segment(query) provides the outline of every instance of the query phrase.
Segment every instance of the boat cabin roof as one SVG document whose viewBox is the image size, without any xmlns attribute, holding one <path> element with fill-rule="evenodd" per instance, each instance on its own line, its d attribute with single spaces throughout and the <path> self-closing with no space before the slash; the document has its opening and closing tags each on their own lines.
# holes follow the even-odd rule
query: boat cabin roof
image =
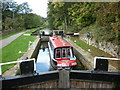
<svg viewBox="0 0 120 90">
<path fill-rule="evenodd" d="M 72 47 L 72 45 L 71 45 L 58 36 L 50 36 L 49 38 L 54 48 L 63 47 Z"/>
</svg>

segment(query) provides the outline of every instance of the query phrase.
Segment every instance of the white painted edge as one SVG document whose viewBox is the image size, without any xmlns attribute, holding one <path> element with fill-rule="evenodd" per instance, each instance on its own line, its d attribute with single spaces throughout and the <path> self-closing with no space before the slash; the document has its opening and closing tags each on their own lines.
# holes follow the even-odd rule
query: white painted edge
<svg viewBox="0 0 120 90">
<path fill-rule="evenodd" d="M 94 57 L 94 68 L 95 70 L 96 63 L 96 59 L 100 59 L 103 60 L 105 59 L 110 60 L 115 60 L 119 61 L 120 59 L 120 58 L 114 58 L 102 57 Z"/>
<path fill-rule="evenodd" d="M 1 66 L 4 65 L 6 65 L 11 64 L 24 62 L 31 61 L 33 60 L 34 62 L 34 71 L 36 71 L 35 58 L 32 59 L 22 60 L 9 62 L 4 63 L 0 63 L 0 75 L 2 75 L 2 70 Z"/>
<path fill-rule="evenodd" d="M 32 34 L 23 34 L 26 36 L 30 36 Z"/>
</svg>

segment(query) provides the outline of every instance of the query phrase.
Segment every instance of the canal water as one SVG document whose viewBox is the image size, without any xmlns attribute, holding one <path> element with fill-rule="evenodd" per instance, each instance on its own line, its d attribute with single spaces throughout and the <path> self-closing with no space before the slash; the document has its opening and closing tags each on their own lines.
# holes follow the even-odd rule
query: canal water
<svg viewBox="0 0 120 90">
<path fill-rule="evenodd" d="M 51 69 L 50 62 L 49 53 L 48 48 L 48 44 L 47 43 L 49 42 L 41 42 L 40 49 L 39 47 L 39 52 L 37 57 L 36 68 L 36 72 L 38 73 L 42 72 L 46 72 L 50 70 Z"/>
<path fill-rule="evenodd" d="M 48 42 L 41 42 L 40 49 L 39 47 L 39 52 L 37 57 L 36 66 L 36 72 L 38 73 L 43 72 L 47 72 L 53 70 L 54 70 L 50 63 L 49 51 L 48 46 Z M 80 61 L 80 60 L 77 59 L 77 66 L 76 66 L 73 68 L 71 69 L 76 70 L 86 70 L 86 69 L 82 64 Z"/>
</svg>

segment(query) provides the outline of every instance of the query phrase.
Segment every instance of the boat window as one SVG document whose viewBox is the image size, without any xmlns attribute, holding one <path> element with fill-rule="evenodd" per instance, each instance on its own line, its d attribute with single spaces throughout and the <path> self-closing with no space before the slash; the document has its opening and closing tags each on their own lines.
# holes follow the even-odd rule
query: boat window
<svg viewBox="0 0 120 90">
<path fill-rule="evenodd" d="M 72 48 L 67 48 L 67 57 L 73 57 Z"/>
<path fill-rule="evenodd" d="M 70 57 L 70 48 L 67 48 L 67 57 Z"/>
<path fill-rule="evenodd" d="M 61 57 L 60 53 L 60 49 L 56 49 L 56 58 L 60 58 Z"/>
<path fill-rule="evenodd" d="M 66 48 L 63 48 L 62 51 L 62 57 L 67 57 L 66 52 Z"/>
</svg>

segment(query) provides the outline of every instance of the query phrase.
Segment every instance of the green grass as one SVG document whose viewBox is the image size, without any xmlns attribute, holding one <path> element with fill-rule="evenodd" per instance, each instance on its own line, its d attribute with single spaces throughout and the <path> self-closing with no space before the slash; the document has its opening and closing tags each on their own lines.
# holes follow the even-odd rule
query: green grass
<svg viewBox="0 0 120 90">
<path fill-rule="evenodd" d="M 37 28 L 32 29 L 25 34 L 33 34 L 31 33 L 41 29 L 43 28 L 41 27 Z"/>
<path fill-rule="evenodd" d="M 74 37 L 71 38 L 72 41 L 76 40 L 77 41 L 73 43 L 75 43 L 79 46 L 86 51 L 88 51 L 88 49 L 92 50 L 90 52 L 91 55 L 95 57 L 96 56 L 101 56 L 115 58 L 113 56 L 95 47 L 87 44 L 79 39 Z M 119 69 L 120 69 L 120 61 L 111 61 L 110 59 L 109 63 L 113 66 Z"/>
<path fill-rule="evenodd" d="M 93 46 L 89 45 L 77 38 L 73 37 L 71 39 L 72 41 L 76 40 L 76 42 L 75 43 L 79 46 L 86 51 L 88 51 L 89 48 L 90 50 L 90 52 L 92 56 L 101 56 L 110 57 L 114 57 L 109 54 Z"/>
<path fill-rule="evenodd" d="M 25 52 L 29 49 L 28 48 L 29 41 L 33 41 L 32 42 L 34 41 L 36 37 L 34 36 L 26 36 L 22 35 L 15 40 L 6 46 L 1 49 L 2 51 L 2 63 L 7 62 L 15 61 L 23 55 L 25 53 L 17 53 L 20 51 Z M 9 65 L 5 65 L 4 67 L 3 65 L 2 72 L 4 72 L 10 68 L 11 66 L 12 65 L 7 66 Z"/>
<path fill-rule="evenodd" d="M 26 30 L 22 30 L 22 31 L 15 32 L 8 35 L 7 35 L 0 37 L 0 41 L 2 39 L 4 39 L 11 36 L 21 32 Z"/>
<path fill-rule="evenodd" d="M 25 33 L 28 34 L 33 34 L 31 33 L 38 30 L 36 29 L 32 29 L 29 31 Z"/>
<path fill-rule="evenodd" d="M 7 70 L 8 70 L 14 66 L 15 65 L 17 64 L 10 64 L 8 65 L 3 65 L 2 68 L 2 73 L 3 73 Z"/>
<path fill-rule="evenodd" d="M 23 31 L 26 31 L 24 30 L 20 31 L 19 31 L 9 34 L 10 35 L 0 36 L 0 40 L 3 39 L 4 39 L 11 36 Z M 32 32 L 42 29 L 44 28 L 42 27 L 38 27 L 40 28 L 36 28 L 29 30 L 31 31 L 26 32 L 26 34 L 32 34 Z"/>
</svg>

